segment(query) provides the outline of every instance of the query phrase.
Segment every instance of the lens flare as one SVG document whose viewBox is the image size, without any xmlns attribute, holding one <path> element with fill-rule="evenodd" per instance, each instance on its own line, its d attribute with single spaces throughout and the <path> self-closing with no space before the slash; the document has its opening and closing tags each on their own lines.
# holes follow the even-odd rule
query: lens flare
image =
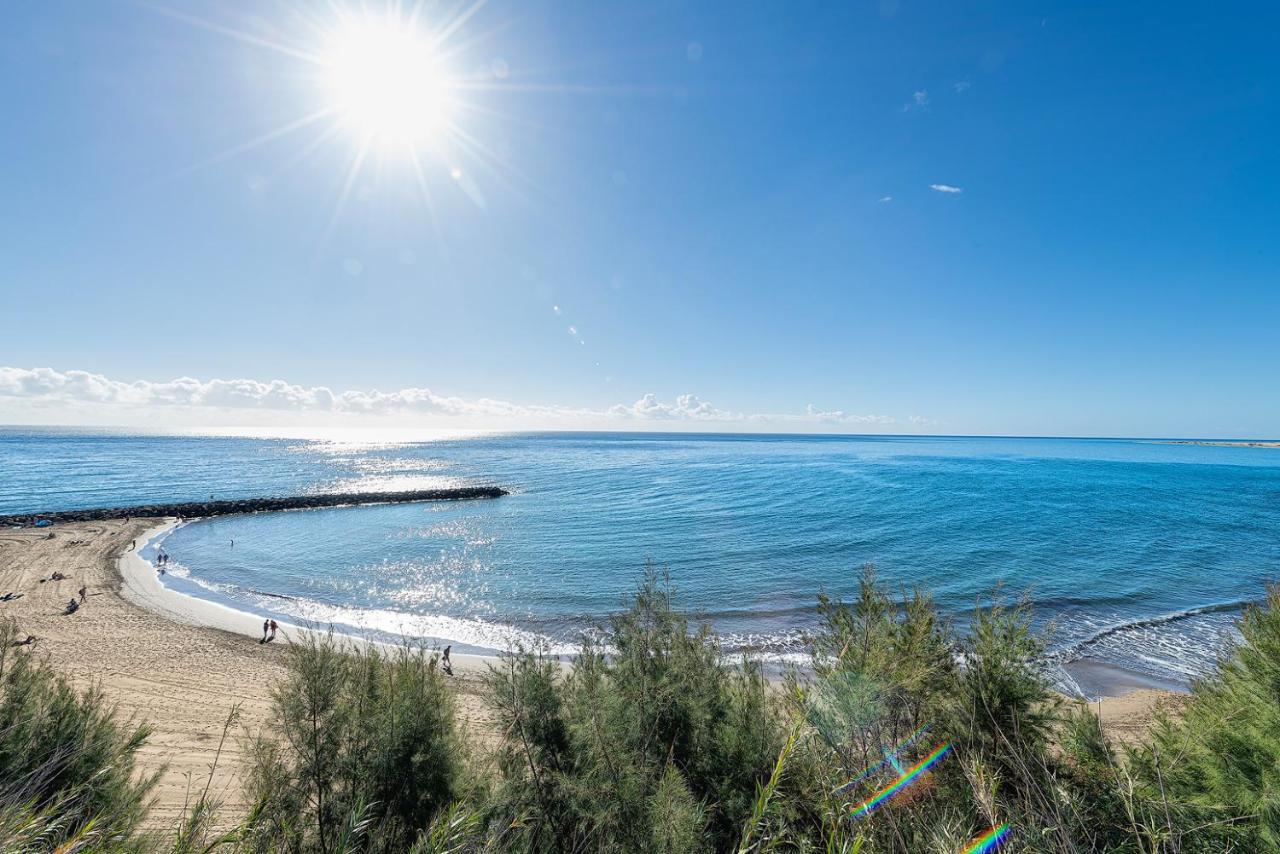
<svg viewBox="0 0 1280 854">
<path fill-rule="evenodd" d="M 963 850 L 962 854 L 982 854 L 996 850 L 1007 838 L 1010 831 L 1010 826 L 1007 822 L 997 827 L 994 827 L 984 834 L 974 840 Z"/>
<path fill-rule="evenodd" d="M 939 762 L 950 751 L 951 747 L 949 743 L 940 746 L 922 760 L 905 771 L 902 775 L 864 802 L 851 813 L 851 817 L 858 818 L 869 814 L 902 790 L 913 783 L 924 772 Z"/>
<path fill-rule="evenodd" d="M 884 758 L 881 762 L 869 767 L 860 775 L 835 790 L 832 794 L 841 794 L 850 790 L 883 768 L 887 765 L 892 765 L 896 773 L 900 775 L 904 772 L 897 758 L 898 754 L 912 745 L 929 729 L 929 724 L 924 724 L 900 742 L 892 750 L 884 749 Z"/>
</svg>

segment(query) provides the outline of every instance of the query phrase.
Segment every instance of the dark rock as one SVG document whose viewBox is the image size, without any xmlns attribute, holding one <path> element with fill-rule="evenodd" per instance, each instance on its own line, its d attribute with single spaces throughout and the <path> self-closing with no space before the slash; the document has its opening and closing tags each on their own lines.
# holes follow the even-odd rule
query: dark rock
<svg viewBox="0 0 1280 854">
<path fill-rule="evenodd" d="M 346 493 L 154 504 L 126 507 L 76 510 L 47 513 L 0 515 L 0 526 L 30 526 L 44 520 L 51 522 L 73 522 L 121 519 L 132 517 L 161 517 L 178 516 L 193 518 L 246 513 L 361 505 L 497 498 L 509 494 L 499 487 L 462 487 L 460 488 L 391 492 Z"/>
</svg>

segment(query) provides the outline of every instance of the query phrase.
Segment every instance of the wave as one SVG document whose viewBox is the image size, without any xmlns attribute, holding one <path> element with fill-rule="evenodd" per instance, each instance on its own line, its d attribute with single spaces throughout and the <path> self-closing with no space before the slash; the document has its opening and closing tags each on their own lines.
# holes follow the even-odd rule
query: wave
<svg viewBox="0 0 1280 854">
<path fill-rule="evenodd" d="M 1147 628 L 1158 628 L 1200 616 L 1224 613 L 1239 612 L 1249 606 L 1258 604 L 1259 600 L 1247 599 L 1208 604 L 1150 617 L 1137 618 L 1118 622 L 1104 627 L 1086 637 L 1052 653 L 1051 657 L 1059 663 L 1067 663 L 1082 658 L 1088 649 L 1114 636 Z"/>
</svg>

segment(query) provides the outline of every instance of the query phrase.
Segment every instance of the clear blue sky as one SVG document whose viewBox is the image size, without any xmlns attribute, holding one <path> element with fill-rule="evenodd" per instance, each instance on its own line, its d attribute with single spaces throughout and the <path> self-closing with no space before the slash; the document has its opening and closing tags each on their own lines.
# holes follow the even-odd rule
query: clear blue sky
<svg viewBox="0 0 1280 854">
<path fill-rule="evenodd" d="M 357 395 L 344 409 L 377 409 L 368 392 L 431 389 L 430 403 L 385 405 L 403 423 L 789 429 L 894 432 L 1277 437 L 1280 433 L 1280 55 L 1275 4 L 987 2 L 713 3 L 489 2 L 450 34 L 441 66 L 460 87 L 454 116 L 461 138 L 433 139 L 422 161 L 434 222 L 405 155 L 374 146 L 338 207 L 360 134 L 327 119 L 246 147 L 332 100 L 310 62 L 266 45 L 315 50 L 323 37 L 284 3 L 50 1 L 8 4 L 1 45 L 0 366 L 0 420 L 181 422 L 314 416 L 316 386 Z M 284 403 L 222 399 L 205 386 L 174 403 L 170 380 L 287 382 Z M 421 26 L 435 27 L 468 7 L 428 3 Z"/>
</svg>

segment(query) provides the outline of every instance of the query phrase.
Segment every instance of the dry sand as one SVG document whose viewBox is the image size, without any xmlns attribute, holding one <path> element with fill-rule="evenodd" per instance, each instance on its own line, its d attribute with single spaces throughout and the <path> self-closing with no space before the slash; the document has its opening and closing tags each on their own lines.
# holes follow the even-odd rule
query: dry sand
<svg viewBox="0 0 1280 854">
<path fill-rule="evenodd" d="M 0 529 L 0 595 L 11 590 L 25 594 L 21 599 L 0 604 L 0 617 L 14 617 L 21 633 L 38 637 L 32 653 L 46 657 L 79 685 L 97 681 L 122 713 L 151 723 L 154 732 L 141 752 L 140 765 L 147 771 L 164 769 L 148 824 L 161 829 L 174 826 L 188 800 L 208 780 L 225 722 L 233 706 L 240 705 L 241 723 L 226 744 L 211 789 L 224 803 L 224 820 L 233 820 L 247 808 L 239 783 L 244 732 L 259 730 L 268 712 L 268 689 L 283 676 L 286 637 L 305 630 L 284 626 L 280 643 L 260 645 L 261 620 L 169 591 L 158 582 L 150 565 L 132 554 L 131 543 L 142 546 L 160 519 L 59 524 L 43 529 Z M 1182 695 L 1144 688 L 1094 704 L 1110 734 L 1128 741 L 1142 735 L 1160 703 L 1176 710 Z M 493 725 L 479 697 L 478 678 L 486 659 L 454 655 L 460 712 L 471 732 L 485 742 L 493 737 Z M 89 587 L 88 603 L 73 615 L 63 616 L 65 606 L 82 584 Z M 68 580 L 39 582 L 56 571 L 68 575 Z"/>
<path fill-rule="evenodd" d="M 14 617 L 21 635 L 36 635 L 33 653 L 45 657 L 81 686 L 96 680 L 125 717 L 134 716 L 151 724 L 154 730 L 139 758 L 145 771 L 164 769 L 148 824 L 165 829 L 177 822 L 192 791 L 197 793 L 207 782 L 228 713 L 239 703 L 242 722 L 224 748 L 211 789 L 224 803 L 224 820 L 233 820 L 248 808 L 239 786 L 244 731 L 258 731 L 268 712 L 268 690 L 284 675 L 284 642 L 260 645 L 261 621 L 249 616 L 247 635 L 175 621 L 157 597 L 149 602 L 167 613 L 165 617 L 125 599 L 119 559 L 135 538 L 140 547 L 157 519 L 62 524 L 40 529 L 0 529 L 0 595 L 13 590 L 25 594 L 21 599 L 0 604 L 0 617 Z M 455 657 L 460 712 L 473 732 L 493 731 L 478 697 L 477 662 Z M 75 614 L 63 616 L 66 605 L 83 583 L 90 589 L 87 603 Z M 68 580 L 39 582 L 56 571 L 68 576 Z"/>
</svg>

